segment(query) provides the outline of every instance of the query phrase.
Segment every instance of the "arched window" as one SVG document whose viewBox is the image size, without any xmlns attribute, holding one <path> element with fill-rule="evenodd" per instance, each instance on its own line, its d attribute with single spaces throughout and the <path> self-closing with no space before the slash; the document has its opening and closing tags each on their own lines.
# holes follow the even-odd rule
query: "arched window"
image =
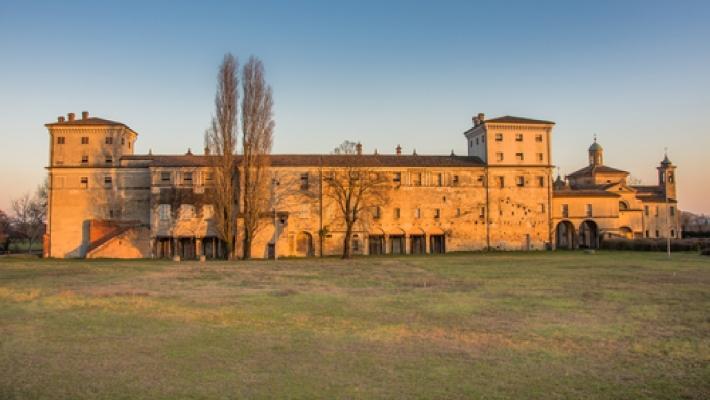
<svg viewBox="0 0 710 400">
<path fill-rule="evenodd" d="M 624 201 L 620 201 L 619 204 L 619 210 L 628 210 L 629 206 L 627 205 L 629 204 Z"/>
</svg>

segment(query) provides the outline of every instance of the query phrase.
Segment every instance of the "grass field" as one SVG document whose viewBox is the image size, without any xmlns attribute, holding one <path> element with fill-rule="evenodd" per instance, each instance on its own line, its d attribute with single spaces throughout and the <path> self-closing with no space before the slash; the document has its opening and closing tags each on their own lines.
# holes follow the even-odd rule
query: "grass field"
<svg viewBox="0 0 710 400">
<path fill-rule="evenodd" d="M 143 261 L 71 261 L 0 258 L 0 398 L 147 398 L 442 398 L 637 399 L 641 398 L 710 399 L 710 258 L 692 254 L 675 254 L 670 262 L 662 253 L 597 252 L 466 254 L 435 257 L 361 258 L 345 262 L 335 259 L 281 260 L 277 262 L 183 263 Z"/>
</svg>

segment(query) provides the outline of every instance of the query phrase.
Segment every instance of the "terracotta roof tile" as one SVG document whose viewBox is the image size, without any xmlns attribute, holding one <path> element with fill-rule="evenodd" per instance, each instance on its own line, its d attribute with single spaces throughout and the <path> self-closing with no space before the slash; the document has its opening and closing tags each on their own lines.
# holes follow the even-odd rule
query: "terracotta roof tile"
<svg viewBox="0 0 710 400">
<path fill-rule="evenodd" d="M 550 121 L 533 119 L 513 116 L 506 115 L 506 116 L 485 120 L 484 123 L 488 123 L 492 122 L 497 123 L 508 123 L 529 124 L 555 124 L 555 122 Z"/>
</svg>

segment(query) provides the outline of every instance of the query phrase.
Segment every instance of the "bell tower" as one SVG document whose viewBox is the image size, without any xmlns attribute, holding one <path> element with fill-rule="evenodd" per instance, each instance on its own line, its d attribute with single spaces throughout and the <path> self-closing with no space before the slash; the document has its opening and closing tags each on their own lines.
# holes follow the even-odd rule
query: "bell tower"
<svg viewBox="0 0 710 400">
<path fill-rule="evenodd" d="M 657 167 L 658 172 L 659 184 L 663 189 L 665 196 L 670 199 L 676 199 L 676 172 L 675 174 L 676 167 L 669 159 L 666 152 L 663 159 L 661 162 L 659 167 Z"/>
<path fill-rule="evenodd" d="M 602 146 L 597 143 L 597 138 L 594 134 L 594 143 L 590 146 L 588 150 L 589 158 L 589 165 L 596 166 L 603 165 L 603 150 Z"/>
</svg>

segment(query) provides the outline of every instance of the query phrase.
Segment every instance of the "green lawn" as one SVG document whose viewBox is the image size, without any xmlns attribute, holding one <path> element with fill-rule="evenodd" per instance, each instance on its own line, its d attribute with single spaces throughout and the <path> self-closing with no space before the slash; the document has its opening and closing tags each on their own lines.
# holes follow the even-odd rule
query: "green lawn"
<svg viewBox="0 0 710 400">
<path fill-rule="evenodd" d="M 676 253 L 670 261 L 661 253 L 598 252 L 467 254 L 427 257 L 287 260 L 275 262 L 227 262 L 71 261 L 0 258 L 0 398 L 123 398 L 127 399 L 222 398 L 532 398 L 547 399 L 620 398 L 710 399 L 710 257 Z"/>
</svg>

